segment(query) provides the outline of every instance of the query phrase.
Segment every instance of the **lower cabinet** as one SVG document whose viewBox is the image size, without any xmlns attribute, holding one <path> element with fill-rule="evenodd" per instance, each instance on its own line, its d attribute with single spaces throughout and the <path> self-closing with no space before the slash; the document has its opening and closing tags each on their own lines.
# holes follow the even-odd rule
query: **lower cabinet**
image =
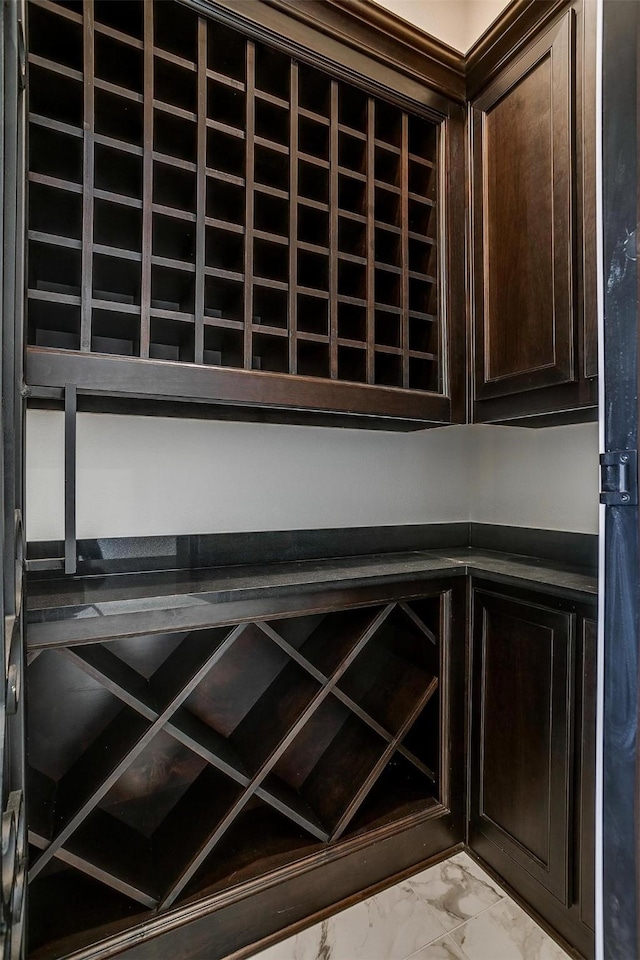
<svg viewBox="0 0 640 960">
<path fill-rule="evenodd" d="M 180 632 L 168 631 L 75 644 L 39 632 L 28 654 L 29 957 L 77 960 L 197 958 L 216 960 L 277 939 L 291 926 L 334 911 L 351 898 L 421 867 L 464 843 L 468 799 L 470 849 L 565 940 L 587 958 L 593 955 L 594 899 L 595 664 L 596 645 L 595 605 L 473 578 L 469 610 L 465 577 L 313 592 L 232 603 L 229 623 L 217 604 L 215 627 Z M 469 764 L 467 754 L 465 691 L 471 689 Z M 470 652 L 464 646 L 469 613 L 472 627 Z"/>
<path fill-rule="evenodd" d="M 30 956 L 37 957 L 223 957 L 409 869 L 461 843 L 464 837 L 464 582 L 426 582 L 407 594 L 407 584 L 378 592 L 378 601 L 354 608 L 345 588 L 342 607 L 313 593 L 304 615 L 269 617 L 267 602 L 261 617 L 253 600 L 251 619 L 199 631 L 118 638 L 99 643 L 31 650 L 28 673 L 29 723 Z"/>
<path fill-rule="evenodd" d="M 475 581 L 472 593 L 472 687 L 470 811 L 469 842 L 472 849 L 574 947 L 586 956 L 593 956 L 594 902 L 594 817 L 596 613 L 593 605 L 574 603 L 560 598 Z"/>
</svg>

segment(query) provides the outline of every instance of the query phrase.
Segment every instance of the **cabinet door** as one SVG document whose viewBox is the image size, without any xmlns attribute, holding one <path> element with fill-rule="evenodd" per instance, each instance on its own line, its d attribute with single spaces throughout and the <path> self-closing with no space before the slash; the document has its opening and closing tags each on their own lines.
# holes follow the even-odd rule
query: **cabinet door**
<svg viewBox="0 0 640 960">
<path fill-rule="evenodd" d="M 474 626 L 470 845 L 474 847 L 478 838 L 481 855 L 490 862 L 493 843 L 566 905 L 568 901 L 568 867 L 570 843 L 570 781 L 572 765 L 571 732 L 572 687 L 570 682 L 575 616 L 534 602 L 525 602 L 476 589 L 474 593 Z"/>
<path fill-rule="evenodd" d="M 574 381 L 576 368 L 576 340 L 573 277 L 574 116 L 574 12 L 570 9 L 559 23 L 544 34 L 516 63 L 509 67 L 473 106 L 474 160 L 474 211 L 476 339 L 475 350 L 476 399 L 489 399 Z"/>
</svg>

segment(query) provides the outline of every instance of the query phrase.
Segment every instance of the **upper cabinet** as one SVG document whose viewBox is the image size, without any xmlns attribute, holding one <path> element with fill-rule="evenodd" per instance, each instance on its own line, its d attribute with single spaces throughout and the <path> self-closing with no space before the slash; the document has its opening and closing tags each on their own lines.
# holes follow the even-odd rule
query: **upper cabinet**
<svg viewBox="0 0 640 960">
<path fill-rule="evenodd" d="M 595 68 L 593 5 L 580 3 L 565 8 L 557 20 L 496 74 L 472 104 L 473 330 L 474 420 L 478 422 L 530 419 L 549 423 L 549 413 L 559 420 L 581 419 L 596 404 L 595 241 L 595 104 L 593 72 Z"/>
<path fill-rule="evenodd" d="M 74 383 L 79 392 L 267 408 L 298 420 L 315 413 L 416 427 L 464 419 L 464 344 L 463 249 L 456 239 L 464 233 L 464 106 L 422 90 L 420 102 L 379 83 L 380 67 L 371 60 L 371 78 L 348 76 L 325 57 L 321 67 L 291 54 L 284 41 L 216 4 L 208 17 L 172 0 L 68 4 L 31 0 L 29 18 L 29 84 L 28 383 L 46 393 Z"/>
<path fill-rule="evenodd" d="M 538 424 L 591 418 L 596 406 L 595 183 L 595 3 L 517 0 L 465 59 L 367 3 L 268 3 L 82 0 L 30 0 L 28 26 L 29 93 L 27 382 L 35 400 L 58 403 L 67 384 L 76 386 L 80 409 L 112 409 L 125 398 L 127 409 L 405 429 L 473 420 Z M 467 271 L 466 228 L 469 197 L 472 205 L 472 248 Z M 465 86 L 470 103 L 471 163 L 467 163 Z M 471 348 L 467 350 L 467 307 L 473 315 Z"/>
</svg>

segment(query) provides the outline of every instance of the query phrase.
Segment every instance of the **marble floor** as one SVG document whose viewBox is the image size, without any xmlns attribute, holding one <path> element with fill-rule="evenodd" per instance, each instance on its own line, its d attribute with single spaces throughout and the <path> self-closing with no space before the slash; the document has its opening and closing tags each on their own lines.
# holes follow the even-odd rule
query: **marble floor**
<svg viewBox="0 0 640 960">
<path fill-rule="evenodd" d="M 568 955 L 464 852 L 451 858 L 331 917 L 256 955 L 255 960 L 557 960 L 568 960 Z"/>
</svg>

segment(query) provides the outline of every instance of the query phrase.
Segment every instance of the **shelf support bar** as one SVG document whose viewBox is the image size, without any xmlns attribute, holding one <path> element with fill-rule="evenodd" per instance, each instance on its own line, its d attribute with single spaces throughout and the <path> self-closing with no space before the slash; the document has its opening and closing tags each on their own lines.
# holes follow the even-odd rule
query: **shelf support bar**
<svg viewBox="0 0 640 960">
<path fill-rule="evenodd" d="M 65 384 L 64 393 L 65 438 L 64 451 L 64 479 L 65 491 L 64 502 L 65 520 L 64 524 L 65 528 L 64 568 L 66 574 L 75 574 L 77 569 L 76 509 L 76 464 L 77 434 L 77 388 L 75 384 Z"/>
</svg>

